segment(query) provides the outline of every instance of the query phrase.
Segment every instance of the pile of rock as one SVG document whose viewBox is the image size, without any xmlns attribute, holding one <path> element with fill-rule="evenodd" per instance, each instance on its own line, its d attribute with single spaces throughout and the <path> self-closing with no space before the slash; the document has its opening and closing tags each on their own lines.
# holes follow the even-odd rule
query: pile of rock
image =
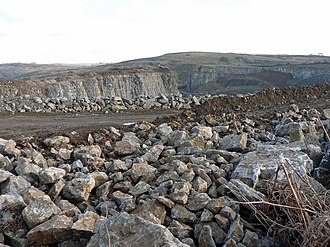
<svg viewBox="0 0 330 247">
<path fill-rule="evenodd" d="M 79 98 L 68 99 L 63 97 L 59 98 L 50 98 L 32 97 L 28 95 L 13 97 L 8 97 L 0 96 L 0 111 L 5 112 L 51 112 L 60 112 L 64 113 L 73 112 L 82 112 L 101 111 L 105 112 L 110 111 L 117 112 L 121 110 L 134 109 L 132 110 L 141 109 L 189 109 L 204 102 L 207 97 L 202 95 L 202 97 L 189 95 L 184 97 L 182 94 L 168 96 L 161 94 L 156 97 L 152 97 L 141 95 L 133 99 L 127 99 L 119 97 Z"/>
<path fill-rule="evenodd" d="M 266 237 L 262 229 L 248 222 L 250 209 L 238 203 L 243 197 L 253 201 L 263 201 L 267 194 L 265 185 L 274 174 L 281 162 L 288 162 L 302 176 L 309 176 L 314 168 L 318 166 L 324 155 L 321 143 L 325 142 L 325 133 L 312 111 L 300 111 L 293 105 L 290 111 L 279 115 L 272 120 L 275 126 L 275 133 L 266 131 L 262 126 L 247 118 L 238 119 L 233 113 L 217 117 L 208 116 L 198 122 L 187 119 L 157 125 L 145 122 L 118 129 L 111 127 L 83 136 L 75 132 L 61 136 L 49 137 L 39 144 L 29 140 L 18 143 L 12 140 L 0 139 L 0 243 L 12 246 L 50 245 L 71 246 L 265 246 L 279 244 Z M 326 190 L 321 184 L 313 180 L 318 189 Z M 330 126 L 328 116 L 324 114 L 324 122 Z"/>
</svg>

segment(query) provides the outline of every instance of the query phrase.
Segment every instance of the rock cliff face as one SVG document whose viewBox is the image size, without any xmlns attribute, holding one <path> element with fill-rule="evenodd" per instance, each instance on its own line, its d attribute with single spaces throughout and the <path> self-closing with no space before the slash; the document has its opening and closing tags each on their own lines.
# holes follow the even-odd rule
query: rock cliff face
<svg viewBox="0 0 330 247">
<path fill-rule="evenodd" d="M 188 83 L 181 82 L 181 89 L 188 92 L 203 93 L 253 93 L 271 87 L 302 86 L 325 83 L 330 81 L 330 65 L 318 66 L 305 66 L 301 65 L 299 66 L 260 67 L 224 67 L 194 66 L 190 67 L 190 73 L 183 76 L 179 74 L 180 78 L 183 78 Z"/>
<path fill-rule="evenodd" d="M 151 97 L 155 97 L 161 93 L 165 95 L 178 94 L 177 83 L 177 76 L 175 72 L 165 68 L 146 68 L 148 69 L 113 70 L 102 72 L 92 72 L 80 74 L 69 75 L 30 81 L 18 82 L 6 81 L 2 82 L 3 88 L 0 92 L 3 95 L 12 95 L 27 94 L 35 96 L 39 96 L 53 98 L 64 97 L 69 99 L 86 97 L 90 98 L 107 97 L 120 97 L 128 99 L 132 99 L 140 95 L 146 95 Z"/>
</svg>

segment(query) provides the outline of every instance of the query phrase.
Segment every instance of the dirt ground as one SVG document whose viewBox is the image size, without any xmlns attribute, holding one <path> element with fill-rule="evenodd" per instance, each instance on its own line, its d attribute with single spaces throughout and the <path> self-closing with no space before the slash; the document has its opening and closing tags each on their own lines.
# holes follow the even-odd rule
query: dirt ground
<svg viewBox="0 0 330 247">
<path fill-rule="evenodd" d="M 61 114 L 63 113 L 55 114 L 28 113 L 10 114 L 0 114 L 0 138 L 5 138 L 20 139 L 26 137 L 41 135 L 44 136 L 73 131 L 88 131 L 95 130 L 112 126 L 116 127 L 128 123 L 143 121 L 153 121 L 157 118 L 178 114 L 182 111 L 174 110 L 161 109 L 159 110 L 128 111 L 117 113 L 89 113 Z"/>
<path fill-rule="evenodd" d="M 70 131 L 84 132 L 95 131 L 112 126 L 116 127 L 121 126 L 126 123 L 145 121 L 160 123 L 174 121 L 179 122 L 181 126 L 185 125 L 185 120 L 189 119 L 189 113 L 195 115 L 191 120 L 201 120 L 207 115 L 221 116 L 224 113 L 235 113 L 240 118 L 248 117 L 272 129 L 271 121 L 277 112 L 281 112 L 288 110 L 290 104 L 294 103 L 298 105 L 300 109 L 317 108 L 321 113 L 323 109 L 330 108 L 330 84 L 323 85 L 298 88 L 296 87 L 280 89 L 269 89 L 253 95 L 243 97 L 235 96 L 231 96 L 212 98 L 191 111 L 182 111 L 167 109 L 131 111 L 125 111 L 118 113 L 98 113 L 50 114 L 32 113 L 8 114 L 0 113 L 0 138 L 11 138 L 16 140 L 34 136 L 39 137 L 72 132 Z"/>
</svg>

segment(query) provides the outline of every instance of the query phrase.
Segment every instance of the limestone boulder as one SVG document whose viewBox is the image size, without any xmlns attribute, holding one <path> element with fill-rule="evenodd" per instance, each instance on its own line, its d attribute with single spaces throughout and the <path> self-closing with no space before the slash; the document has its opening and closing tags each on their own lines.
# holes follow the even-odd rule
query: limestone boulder
<svg viewBox="0 0 330 247">
<path fill-rule="evenodd" d="M 49 220 L 35 227 L 28 232 L 27 236 L 28 240 L 32 241 L 39 245 L 51 245 L 56 243 L 63 242 L 72 238 L 72 234 L 71 227 L 73 223 L 72 219 L 64 215 L 56 215 Z"/>
<path fill-rule="evenodd" d="M 89 197 L 90 193 L 95 186 L 95 181 L 93 177 L 89 175 L 80 174 L 80 176 L 75 178 L 70 181 L 67 182 L 63 189 L 63 196 L 69 199 L 71 199 L 79 201 L 87 201 Z"/>
<path fill-rule="evenodd" d="M 22 211 L 22 215 L 25 222 L 26 222 L 30 229 L 34 228 L 35 226 L 48 220 L 51 216 L 59 214 L 61 211 L 51 200 L 49 196 L 45 195 L 46 196 L 39 197 L 35 199 Z"/>
<path fill-rule="evenodd" d="M 96 233 L 90 240 L 87 245 L 87 247 L 91 247 L 108 246 L 109 244 L 112 246 L 129 246 L 133 247 L 150 246 L 161 246 L 184 247 L 189 247 L 188 245 L 184 244 L 179 240 L 173 236 L 171 232 L 163 226 L 159 224 L 155 224 L 149 221 L 145 220 L 138 216 L 134 215 L 130 215 L 126 213 L 120 213 L 120 214 L 110 217 L 105 224 L 101 224 L 99 228 Z"/>
</svg>

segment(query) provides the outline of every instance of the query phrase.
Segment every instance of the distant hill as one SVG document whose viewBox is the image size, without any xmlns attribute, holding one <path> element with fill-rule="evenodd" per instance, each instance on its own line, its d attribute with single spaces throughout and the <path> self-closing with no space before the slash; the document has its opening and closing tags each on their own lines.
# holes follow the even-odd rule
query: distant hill
<svg viewBox="0 0 330 247">
<path fill-rule="evenodd" d="M 311 55 L 307 56 L 297 55 L 257 55 L 226 53 L 194 52 L 166 54 L 158 57 L 145 58 L 121 62 L 114 64 L 93 64 L 87 65 L 47 64 L 43 65 L 33 64 L 0 64 L 0 79 L 19 80 L 31 80 L 65 76 L 91 72 L 103 72 L 119 68 L 163 67 L 167 67 L 173 70 L 178 74 L 179 88 L 181 92 L 188 93 L 199 93 L 203 94 L 222 93 L 230 94 L 239 93 L 253 93 L 271 87 L 277 87 L 294 86 L 326 83 L 330 81 L 330 57 Z"/>
</svg>

